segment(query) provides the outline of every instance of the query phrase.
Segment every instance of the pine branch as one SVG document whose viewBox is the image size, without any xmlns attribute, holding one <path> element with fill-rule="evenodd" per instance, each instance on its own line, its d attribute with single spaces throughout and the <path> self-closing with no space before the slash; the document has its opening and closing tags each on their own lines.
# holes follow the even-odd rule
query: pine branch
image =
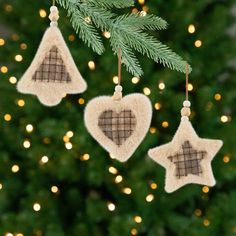
<svg viewBox="0 0 236 236">
<path fill-rule="evenodd" d="M 127 1 L 121 0 L 86 0 L 90 3 L 94 3 L 93 4 L 99 7 L 108 8 L 106 9 L 117 8 L 125 8 L 134 6 L 134 0 L 125 0 Z"/>
<path fill-rule="evenodd" d="M 161 18 L 151 14 L 148 14 L 144 16 L 143 17 L 141 13 L 130 13 L 132 14 L 123 15 L 117 18 L 115 22 L 117 23 L 115 24 L 120 24 L 125 27 L 141 29 L 146 30 L 144 29 L 153 30 L 157 30 L 166 29 L 167 27 L 167 22 Z"/>
<path fill-rule="evenodd" d="M 122 25 L 120 21 L 115 29 L 117 32 L 117 34 L 121 36 L 123 41 L 130 47 L 142 54 L 145 55 L 153 60 L 158 63 L 162 63 L 163 65 L 181 72 L 185 73 L 186 69 L 186 63 L 182 58 L 172 51 L 165 45 L 164 45 L 151 36 L 145 33 L 140 30 L 134 29 L 133 28 L 126 25 Z"/>
<path fill-rule="evenodd" d="M 101 38 L 95 28 L 91 23 L 85 21 L 85 16 L 81 14 L 79 13 L 81 12 L 73 12 L 71 18 L 72 25 L 76 32 L 79 33 L 80 36 L 82 40 L 98 54 L 100 55 L 103 54 L 103 53 L 105 49 L 101 40 Z"/>
<path fill-rule="evenodd" d="M 81 12 L 83 12 L 83 14 L 90 17 L 94 25 L 102 31 L 107 31 L 111 28 L 112 18 L 116 17 L 114 16 L 116 15 L 112 13 L 108 10 L 103 8 L 100 8 L 88 2 L 87 4 L 81 4 L 78 6 Z"/>
<path fill-rule="evenodd" d="M 63 7 L 67 9 L 68 13 L 68 14 L 71 18 L 72 27 L 75 29 L 76 33 L 80 33 L 79 34 L 82 40 L 98 54 L 101 55 L 105 50 L 105 49 L 102 42 L 101 37 L 98 33 L 96 29 L 92 24 L 92 22 L 87 22 L 86 19 L 87 15 L 84 15 L 83 12 L 78 10 L 78 6 L 80 6 L 81 7 L 76 0 L 57 0 Z"/>
<path fill-rule="evenodd" d="M 143 73 L 143 71 L 140 65 L 138 60 L 134 54 L 126 44 L 124 44 L 124 42 L 120 34 L 115 31 L 111 31 L 111 35 L 110 42 L 112 49 L 115 55 L 117 55 L 118 49 L 120 48 L 121 53 L 121 57 L 122 65 L 123 63 L 126 67 L 127 71 L 133 74 L 134 75 L 142 75 Z"/>
<path fill-rule="evenodd" d="M 128 71 L 137 76 L 141 76 L 143 73 L 138 60 L 134 53 L 136 51 L 148 57 L 156 62 L 175 70 L 185 73 L 186 63 L 183 59 L 166 46 L 153 37 L 145 32 L 145 30 L 159 30 L 167 28 L 167 22 L 159 17 L 151 14 L 143 15 L 139 13 L 133 13 L 119 16 L 109 10 L 113 8 L 121 8 L 128 7 L 133 5 L 133 0 L 57 0 L 57 2 L 67 10 L 71 19 L 72 25 L 79 34 L 83 41 L 100 55 L 104 52 L 104 47 L 101 38 L 96 29 L 99 29 L 103 32 L 108 30 L 111 34 L 110 41 L 111 47 L 115 55 L 120 47 L 122 60 Z M 191 66 L 189 70 L 191 73 Z"/>
</svg>

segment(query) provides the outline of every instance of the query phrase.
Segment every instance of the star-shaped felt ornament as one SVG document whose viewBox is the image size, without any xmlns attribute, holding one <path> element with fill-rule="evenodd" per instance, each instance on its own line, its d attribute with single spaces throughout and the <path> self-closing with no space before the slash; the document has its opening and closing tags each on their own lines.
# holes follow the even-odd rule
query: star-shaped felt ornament
<svg viewBox="0 0 236 236">
<path fill-rule="evenodd" d="M 214 186 L 216 182 L 212 171 L 211 162 L 216 154 L 224 143 L 220 140 L 208 139 L 199 138 L 187 116 L 183 116 L 179 127 L 172 141 L 166 144 L 149 150 L 148 155 L 155 161 L 166 169 L 166 175 L 165 190 L 170 193 L 174 191 L 187 184 L 193 183 L 198 184 L 210 186 Z"/>
</svg>

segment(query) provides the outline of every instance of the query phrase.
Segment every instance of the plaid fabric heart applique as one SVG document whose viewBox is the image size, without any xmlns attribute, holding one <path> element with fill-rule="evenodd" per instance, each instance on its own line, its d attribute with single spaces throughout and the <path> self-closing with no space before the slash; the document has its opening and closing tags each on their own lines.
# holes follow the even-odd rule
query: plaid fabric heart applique
<svg viewBox="0 0 236 236">
<path fill-rule="evenodd" d="M 85 112 L 85 125 L 90 133 L 98 142 L 102 146 L 109 152 L 111 156 L 122 162 L 126 161 L 133 154 L 144 138 L 150 126 L 152 114 L 152 107 L 149 99 L 145 95 L 139 94 L 130 94 L 117 101 L 112 98 L 114 97 L 104 96 L 96 98 L 90 101 L 86 107 Z"/>
</svg>

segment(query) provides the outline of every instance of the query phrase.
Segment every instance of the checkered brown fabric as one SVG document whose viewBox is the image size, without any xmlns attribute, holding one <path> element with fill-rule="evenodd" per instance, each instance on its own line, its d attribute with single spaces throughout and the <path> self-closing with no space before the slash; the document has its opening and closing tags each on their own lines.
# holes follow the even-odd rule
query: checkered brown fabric
<svg viewBox="0 0 236 236">
<path fill-rule="evenodd" d="M 43 62 L 34 74 L 32 79 L 35 81 L 48 82 L 63 83 L 67 83 L 71 82 L 71 79 L 68 72 L 67 71 L 64 63 L 57 47 L 53 46 L 48 53 L 47 53 Z"/>
<path fill-rule="evenodd" d="M 99 127 L 107 137 L 113 141 L 116 145 L 121 146 L 132 134 L 136 126 L 136 118 L 132 111 L 130 110 L 124 110 L 119 113 L 117 113 L 114 111 L 110 110 L 106 110 L 99 116 L 98 125 Z"/>
<path fill-rule="evenodd" d="M 173 156 L 169 156 L 168 159 L 176 165 L 176 175 L 179 179 L 180 178 L 189 174 L 198 175 L 199 177 L 202 172 L 202 169 L 200 163 L 201 160 L 205 158 L 206 152 L 204 151 L 193 150 L 192 146 L 189 141 L 185 141 L 182 146 L 182 151 L 179 153 L 177 153 Z"/>
</svg>

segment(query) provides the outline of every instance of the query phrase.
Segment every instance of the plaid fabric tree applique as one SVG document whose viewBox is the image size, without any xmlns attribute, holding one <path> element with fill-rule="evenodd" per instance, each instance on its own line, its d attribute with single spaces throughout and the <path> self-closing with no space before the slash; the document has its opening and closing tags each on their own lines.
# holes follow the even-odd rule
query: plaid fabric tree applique
<svg viewBox="0 0 236 236">
<path fill-rule="evenodd" d="M 50 26 L 46 31 L 44 35 L 34 59 L 25 73 L 18 83 L 17 88 L 19 92 L 23 93 L 36 95 L 42 104 L 49 106 L 54 106 L 58 104 L 66 94 L 75 94 L 85 92 L 87 85 L 76 66 L 76 65 L 64 40 L 60 30 L 59 30 L 57 21 L 59 18 L 59 13 L 56 6 L 52 6 L 50 9 L 51 13 L 49 17 L 51 21 Z"/>
</svg>

